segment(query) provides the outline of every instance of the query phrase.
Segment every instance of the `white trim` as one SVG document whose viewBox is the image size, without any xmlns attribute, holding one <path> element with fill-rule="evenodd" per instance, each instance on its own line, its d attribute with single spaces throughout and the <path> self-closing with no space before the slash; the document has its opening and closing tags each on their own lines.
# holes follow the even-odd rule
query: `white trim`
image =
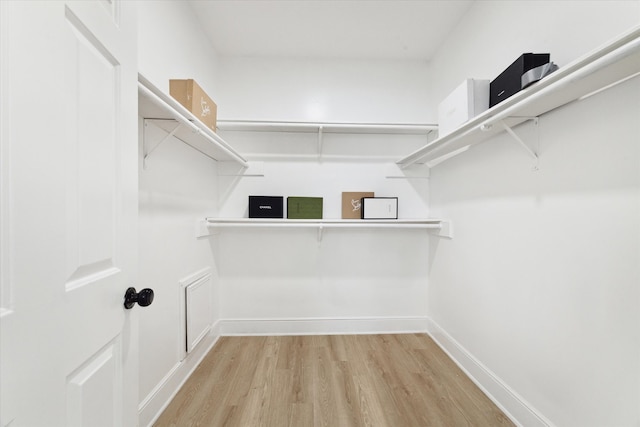
<svg viewBox="0 0 640 427">
<path fill-rule="evenodd" d="M 440 347 L 487 396 L 518 426 L 537 427 L 555 427 L 552 423 L 537 411 L 523 398 L 502 381 L 499 377 L 485 366 L 433 320 L 428 317 L 428 333 L 431 337 Z"/>
<path fill-rule="evenodd" d="M 220 332 L 224 336 L 260 335 L 319 335 L 401 333 L 427 332 L 428 318 L 420 316 L 408 317 L 370 317 L 348 318 L 294 318 L 246 319 L 222 319 Z"/>
<path fill-rule="evenodd" d="M 220 337 L 220 326 L 218 321 L 212 325 L 207 341 L 209 341 L 208 345 L 200 345 L 182 361 L 175 364 L 146 397 L 141 402 L 138 407 L 138 425 L 151 427 L 157 420 L 185 383 L 217 342 Z"/>
</svg>

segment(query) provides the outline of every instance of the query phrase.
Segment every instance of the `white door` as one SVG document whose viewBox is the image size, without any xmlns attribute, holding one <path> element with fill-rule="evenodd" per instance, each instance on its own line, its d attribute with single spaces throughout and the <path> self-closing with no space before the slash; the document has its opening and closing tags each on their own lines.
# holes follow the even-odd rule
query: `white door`
<svg viewBox="0 0 640 427">
<path fill-rule="evenodd" d="M 0 357 L 0 426 L 133 426 L 137 424 L 137 320 L 141 307 L 125 310 L 122 298 L 128 286 L 135 286 L 137 257 L 137 85 L 136 16 L 131 2 L 112 0 L 84 1 L 0 1 L 1 111 L 1 195 Z"/>
</svg>

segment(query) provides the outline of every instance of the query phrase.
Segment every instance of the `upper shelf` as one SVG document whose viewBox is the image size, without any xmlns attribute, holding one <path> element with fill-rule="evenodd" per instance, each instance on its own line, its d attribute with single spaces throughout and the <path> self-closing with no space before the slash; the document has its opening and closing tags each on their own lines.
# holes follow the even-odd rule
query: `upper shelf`
<svg viewBox="0 0 640 427">
<path fill-rule="evenodd" d="M 315 152 L 307 150 L 311 147 L 306 144 L 303 146 L 296 144 L 294 148 L 287 143 L 293 141 L 289 138 L 277 138 L 282 144 L 273 146 L 274 138 L 258 139 L 268 143 L 268 152 L 257 151 L 244 153 L 250 160 L 265 159 L 269 160 L 278 159 L 290 160 L 297 159 L 337 160 L 356 161 L 395 162 L 399 157 L 422 145 L 428 141 L 431 133 L 438 129 L 437 125 L 429 124 L 387 123 L 341 123 L 319 122 L 287 122 L 236 120 L 218 120 L 217 127 L 222 132 L 273 133 L 297 135 L 304 134 L 307 143 L 315 136 L 317 145 Z M 353 144 L 336 144 L 336 140 L 327 138 L 329 134 L 352 135 L 367 135 L 378 136 L 383 138 L 350 140 Z M 402 142 L 395 139 L 390 144 L 388 134 L 403 138 Z M 249 146 L 255 149 L 257 145 Z"/>
<path fill-rule="evenodd" d="M 213 159 L 225 161 L 232 160 L 247 168 L 247 160 L 237 152 L 223 139 L 207 127 L 190 112 L 174 99 L 164 93 L 141 75 L 139 75 L 138 91 L 139 95 L 139 115 L 147 120 L 152 120 L 154 124 L 160 127 L 177 138 Z"/>
<path fill-rule="evenodd" d="M 375 124 L 353 123 L 325 123 L 291 122 L 253 121 L 219 120 L 217 125 L 220 130 L 233 131 L 279 132 L 320 133 L 367 134 L 391 134 L 414 135 L 427 135 L 438 128 L 437 125 L 419 124 Z"/>
<path fill-rule="evenodd" d="M 397 162 L 403 168 L 419 162 L 426 163 L 453 155 L 457 151 L 474 144 L 479 143 L 505 130 L 503 123 L 510 127 L 521 123 L 531 118 L 536 117 L 575 100 L 581 99 L 640 74 L 640 26 L 604 46 L 561 68 L 559 70 L 472 119 L 452 132 L 425 145 Z"/>
</svg>

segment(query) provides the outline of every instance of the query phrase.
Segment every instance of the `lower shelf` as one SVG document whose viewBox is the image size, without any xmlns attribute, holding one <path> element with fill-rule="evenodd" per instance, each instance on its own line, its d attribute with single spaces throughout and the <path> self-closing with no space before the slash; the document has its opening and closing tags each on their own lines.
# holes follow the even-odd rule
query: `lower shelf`
<svg viewBox="0 0 640 427">
<path fill-rule="evenodd" d="M 441 237 L 452 238 L 452 229 L 450 221 L 438 219 L 409 219 L 387 220 L 354 220 L 332 219 L 310 219 L 306 220 L 296 219 L 267 219 L 245 218 L 238 219 L 224 218 L 207 218 L 197 223 L 196 237 L 203 237 L 211 234 L 211 230 L 227 228 L 248 228 L 252 227 L 271 228 L 318 228 L 318 241 L 322 240 L 322 233 L 325 228 L 369 228 L 420 229 L 428 230 Z"/>
</svg>

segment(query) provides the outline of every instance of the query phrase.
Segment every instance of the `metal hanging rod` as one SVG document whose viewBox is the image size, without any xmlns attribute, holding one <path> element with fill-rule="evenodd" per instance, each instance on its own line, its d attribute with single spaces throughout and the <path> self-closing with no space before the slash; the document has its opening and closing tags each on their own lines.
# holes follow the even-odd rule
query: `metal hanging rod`
<svg viewBox="0 0 640 427">
<path fill-rule="evenodd" d="M 405 134 L 424 135 L 438 129 L 437 125 L 429 124 L 408 124 L 386 123 L 342 123 L 308 122 L 287 122 L 265 121 L 223 120 L 218 120 L 217 125 L 220 130 L 239 131 L 287 132 L 320 133 L 374 133 Z"/>
</svg>

